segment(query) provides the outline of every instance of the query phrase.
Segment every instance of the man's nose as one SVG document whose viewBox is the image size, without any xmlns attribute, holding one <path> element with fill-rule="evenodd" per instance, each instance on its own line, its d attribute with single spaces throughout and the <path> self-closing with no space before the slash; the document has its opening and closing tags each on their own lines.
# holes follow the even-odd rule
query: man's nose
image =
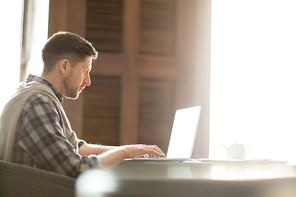
<svg viewBox="0 0 296 197">
<path fill-rule="evenodd" d="M 87 74 L 85 78 L 84 83 L 87 85 L 85 86 L 90 86 L 91 84 L 91 79 L 90 74 Z"/>
</svg>

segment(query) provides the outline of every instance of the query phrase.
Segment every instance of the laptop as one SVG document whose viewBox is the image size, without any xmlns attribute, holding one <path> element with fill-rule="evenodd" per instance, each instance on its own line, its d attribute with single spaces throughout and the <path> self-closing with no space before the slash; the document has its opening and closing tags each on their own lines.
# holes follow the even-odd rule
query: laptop
<svg viewBox="0 0 296 197">
<path fill-rule="evenodd" d="M 145 158 L 141 157 L 130 159 L 136 161 L 179 161 L 179 162 L 188 160 L 191 158 L 195 142 L 196 135 L 198 127 L 200 116 L 201 110 L 201 106 L 195 106 L 190 108 L 178 109 L 175 113 L 174 120 L 168 147 L 168 151 L 166 157 L 154 158 Z"/>
</svg>

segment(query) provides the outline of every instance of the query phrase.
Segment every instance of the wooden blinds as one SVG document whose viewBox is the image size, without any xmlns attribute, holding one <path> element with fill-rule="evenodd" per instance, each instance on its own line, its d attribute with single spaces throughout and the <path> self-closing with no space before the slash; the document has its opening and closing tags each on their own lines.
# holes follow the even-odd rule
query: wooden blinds
<svg viewBox="0 0 296 197">
<path fill-rule="evenodd" d="M 139 84 L 139 125 L 138 142 L 146 144 L 157 144 L 165 153 L 167 150 L 168 144 L 173 121 L 174 111 L 174 104 L 175 84 L 173 81 L 165 80 L 140 79 Z"/>
<path fill-rule="evenodd" d="M 91 41 L 96 49 L 100 52 L 107 52 L 118 53 L 122 52 L 122 31 L 123 9 L 123 4 L 122 0 L 87 0 L 86 28 L 86 39 Z"/>
<path fill-rule="evenodd" d="M 119 145 L 119 130 L 120 98 L 121 93 L 120 90 L 121 89 L 120 82 L 120 78 L 118 77 L 97 76 L 92 78 L 92 85 L 84 90 L 83 123 L 83 139 L 88 142 L 95 143 L 111 145 Z"/>
<path fill-rule="evenodd" d="M 175 56 L 175 36 L 176 4 L 176 0 L 141 0 L 140 9 L 140 54 L 154 55 L 165 56 Z"/>
</svg>

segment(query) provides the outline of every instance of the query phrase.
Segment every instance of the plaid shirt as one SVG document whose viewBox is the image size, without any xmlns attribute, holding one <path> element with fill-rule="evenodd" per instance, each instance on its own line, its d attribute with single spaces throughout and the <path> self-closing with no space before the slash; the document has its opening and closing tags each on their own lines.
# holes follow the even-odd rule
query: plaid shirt
<svg viewBox="0 0 296 197">
<path fill-rule="evenodd" d="M 16 132 L 13 149 L 13 162 L 38 168 L 62 174 L 76 178 L 79 173 L 92 167 L 100 166 L 100 161 L 98 157 L 94 155 L 86 156 L 82 156 L 74 151 L 75 149 L 65 136 L 63 130 L 63 125 L 62 116 L 59 112 L 58 107 L 49 97 L 43 94 L 37 94 L 29 98 L 22 111 L 17 123 Z M 30 75 L 27 79 L 26 83 L 34 81 L 44 84 L 51 88 L 54 93 L 62 104 L 63 99 L 62 95 L 54 86 L 44 79 L 36 76 Z M 85 141 L 80 140 L 77 146 L 81 146 Z"/>
</svg>

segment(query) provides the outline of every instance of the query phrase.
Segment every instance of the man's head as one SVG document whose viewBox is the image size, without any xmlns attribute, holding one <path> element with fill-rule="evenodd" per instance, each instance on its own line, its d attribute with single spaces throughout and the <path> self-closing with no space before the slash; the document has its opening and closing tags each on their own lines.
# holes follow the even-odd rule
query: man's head
<svg viewBox="0 0 296 197">
<path fill-rule="evenodd" d="M 91 83 L 89 72 L 90 73 L 92 66 L 92 60 L 97 58 L 98 54 L 94 47 L 87 41 L 83 38 L 74 33 L 64 32 L 58 32 L 49 38 L 42 51 L 42 57 L 44 64 L 43 77 L 51 82 L 66 98 L 73 99 L 78 99 L 79 93 L 83 90 L 85 86 L 89 86 Z"/>
<path fill-rule="evenodd" d="M 44 72 L 50 72 L 56 65 L 60 60 L 64 59 L 68 59 L 72 66 L 75 66 L 78 62 L 82 62 L 88 57 L 92 57 L 92 59 L 96 59 L 98 55 L 97 51 L 95 49 L 92 44 L 83 38 L 76 34 L 68 32 L 58 32 L 49 38 L 47 42 L 44 46 L 42 52 L 42 57 L 44 64 Z"/>
</svg>

